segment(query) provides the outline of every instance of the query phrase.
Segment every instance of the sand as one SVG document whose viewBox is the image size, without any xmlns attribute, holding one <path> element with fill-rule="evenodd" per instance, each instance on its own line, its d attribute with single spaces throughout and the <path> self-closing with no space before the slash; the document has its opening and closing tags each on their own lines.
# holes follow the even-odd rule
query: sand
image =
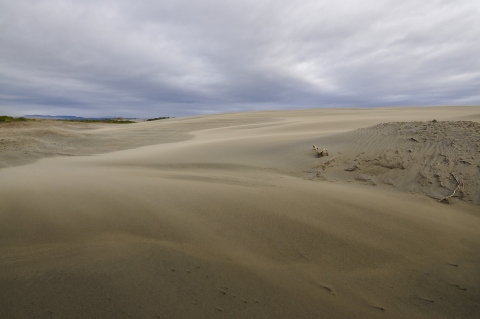
<svg viewBox="0 0 480 319">
<path fill-rule="evenodd" d="M 480 107 L 437 107 L 433 108 L 326 109 L 225 114 L 172 119 L 124 125 L 77 124 L 43 121 L 0 125 L 0 318 L 399 318 L 477 318 L 480 312 L 480 210 L 479 193 Z M 311 145 L 329 149 L 329 156 L 317 158 Z"/>
<path fill-rule="evenodd" d="M 323 159 L 317 163 L 317 169 L 312 170 L 312 177 L 330 181 L 334 180 L 360 181 L 370 185 L 387 184 L 401 190 L 424 194 L 433 198 L 449 203 L 458 199 L 476 204 L 480 204 L 480 128 L 480 123 L 472 121 L 441 121 L 434 120 L 422 122 L 395 122 L 385 123 L 323 138 L 317 142 L 329 148 L 331 156 L 318 156 Z"/>
</svg>

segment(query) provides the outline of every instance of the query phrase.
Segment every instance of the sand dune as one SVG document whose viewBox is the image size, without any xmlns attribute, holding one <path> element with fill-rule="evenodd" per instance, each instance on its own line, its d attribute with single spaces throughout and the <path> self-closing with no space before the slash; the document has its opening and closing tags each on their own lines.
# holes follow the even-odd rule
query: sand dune
<svg viewBox="0 0 480 319">
<path fill-rule="evenodd" d="M 425 194 L 443 201 L 449 202 L 458 198 L 476 204 L 480 204 L 480 159 L 478 155 L 480 151 L 480 124 L 472 121 L 439 121 L 434 120 L 425 122 L 393 122 L 381 124 L 319 139 L 319 143 L 330 148 L 331 156 L 325 156 L 317 165 L 317 169 L 312 171 L 314 177 L 326 180 L 336 179 L 352 181 L 360 181 L 372 185 L 384 184 L 391 185 L 401 190 Z"/>
<path fill-rule="evenodd" d="M 480 218 L 478 168 L 478 107 L 443 107 L 439 108 L 390 108 L 386 109 L 277 111 L 214 115 L 117 126 L 75 125 L 41 122 L 1 127 L 0 172 L 0 318 L 106 318 L 199 318 L 222 317 L 247 318 L 477 318 L 480 310 Z M 447 204 L 437 200 L 450 194 L 457 185 L 455 178 L 461 179 L 465 188 Z M 329 148 L 330 156 L 316 159 L 311 145 Z"/>
</svg>

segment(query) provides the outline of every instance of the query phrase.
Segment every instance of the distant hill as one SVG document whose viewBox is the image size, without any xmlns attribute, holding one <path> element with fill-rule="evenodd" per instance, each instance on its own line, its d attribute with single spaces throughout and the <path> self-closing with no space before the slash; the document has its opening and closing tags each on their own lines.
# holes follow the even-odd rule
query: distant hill
<svg viewBox="0 0 480 319">
<path fill-rule="evenodd" d="M 33 115 L 25 115 L 24 117 L 28 118 L 32 118 L 49 119 L 86 119 L 86 118 L 74 116 L 60 115 L 39 115 L 35 114 Z"/>
<path fill-rule="evenodd" d="M 99 117 L 95 118 L 87 117 L 83 117 L 64 115 L 26 115 L 23 117 L 27 118 L 48 119 L 53 119 L 74 120 L 106 120 L 110 119 L 119 118 L 120 117 Z M 134 118 L 127 118 L 125 119 L 132 120 L 136 118 Z"/>
</svg>

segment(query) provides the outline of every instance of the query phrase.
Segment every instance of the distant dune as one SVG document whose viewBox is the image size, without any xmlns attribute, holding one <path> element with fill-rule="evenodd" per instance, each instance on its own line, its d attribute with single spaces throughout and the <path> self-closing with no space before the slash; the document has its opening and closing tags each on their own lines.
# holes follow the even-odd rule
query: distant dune
<svg viewBox="0 0 480 319">
<path fill-rule="evenodd" d="M 0 124 L 0 318 L 366 318 L 477 318 L 480 311 L 480 107 L 438 107 L 434 108 L 329 109 L 224 114 L 115 125 L 92 123 L 71 123 L 46 120 Z M 328 149 L 328 156 L 316 157 L 313 145 Z"/>
</svg>

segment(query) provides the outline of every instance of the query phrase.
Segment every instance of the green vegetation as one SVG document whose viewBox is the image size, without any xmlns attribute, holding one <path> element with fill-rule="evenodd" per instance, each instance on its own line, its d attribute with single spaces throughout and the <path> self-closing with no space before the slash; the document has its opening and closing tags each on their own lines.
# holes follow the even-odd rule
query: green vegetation
<svg viewBox="0 0 480 319">
<path fill-rule="evenodd" d="M 104 123 L 119 124 L 123 124 L 136 123 L 135 121 L 127 120 L 129 119 L 119 118 L 115 118 L 113 119 L 54 119 L 54 120 L 70 122 L 91 123 Z M 33 118 L 18 117 L 14 117 L 2 115 L 1 117 L 0 115 L 0 123 L 21 122 L 31 121 L 35 121 L 35 119 Z"/>
<path fill-rule="evenodd" d="M 157 117 L 159 118 L 154 118 L 148 119 L 145 121 L 153 121 L 165 119 L 169 119 L 171 117 Z"/>
<path fill-rule="evenodd" d="M 0 123 L 18 122 L 22 122 L 31 120 L 33 119 L 28 119 L 24 117 L 19 117 L 17 118 L 9 116 L 2 115 L 4 116 L 0 116 Z"/>
<path fill-rule="evenodd" d="M 70 122 L 91 123 L 101 123 L 120 124 L 124 124 L 135 123 L 137 122 L 121 118 L 117 118 L 115 119 L 71 119 L 73 120 L 65 119 L 61 121 L 65 121 Z"/>
</svg>

